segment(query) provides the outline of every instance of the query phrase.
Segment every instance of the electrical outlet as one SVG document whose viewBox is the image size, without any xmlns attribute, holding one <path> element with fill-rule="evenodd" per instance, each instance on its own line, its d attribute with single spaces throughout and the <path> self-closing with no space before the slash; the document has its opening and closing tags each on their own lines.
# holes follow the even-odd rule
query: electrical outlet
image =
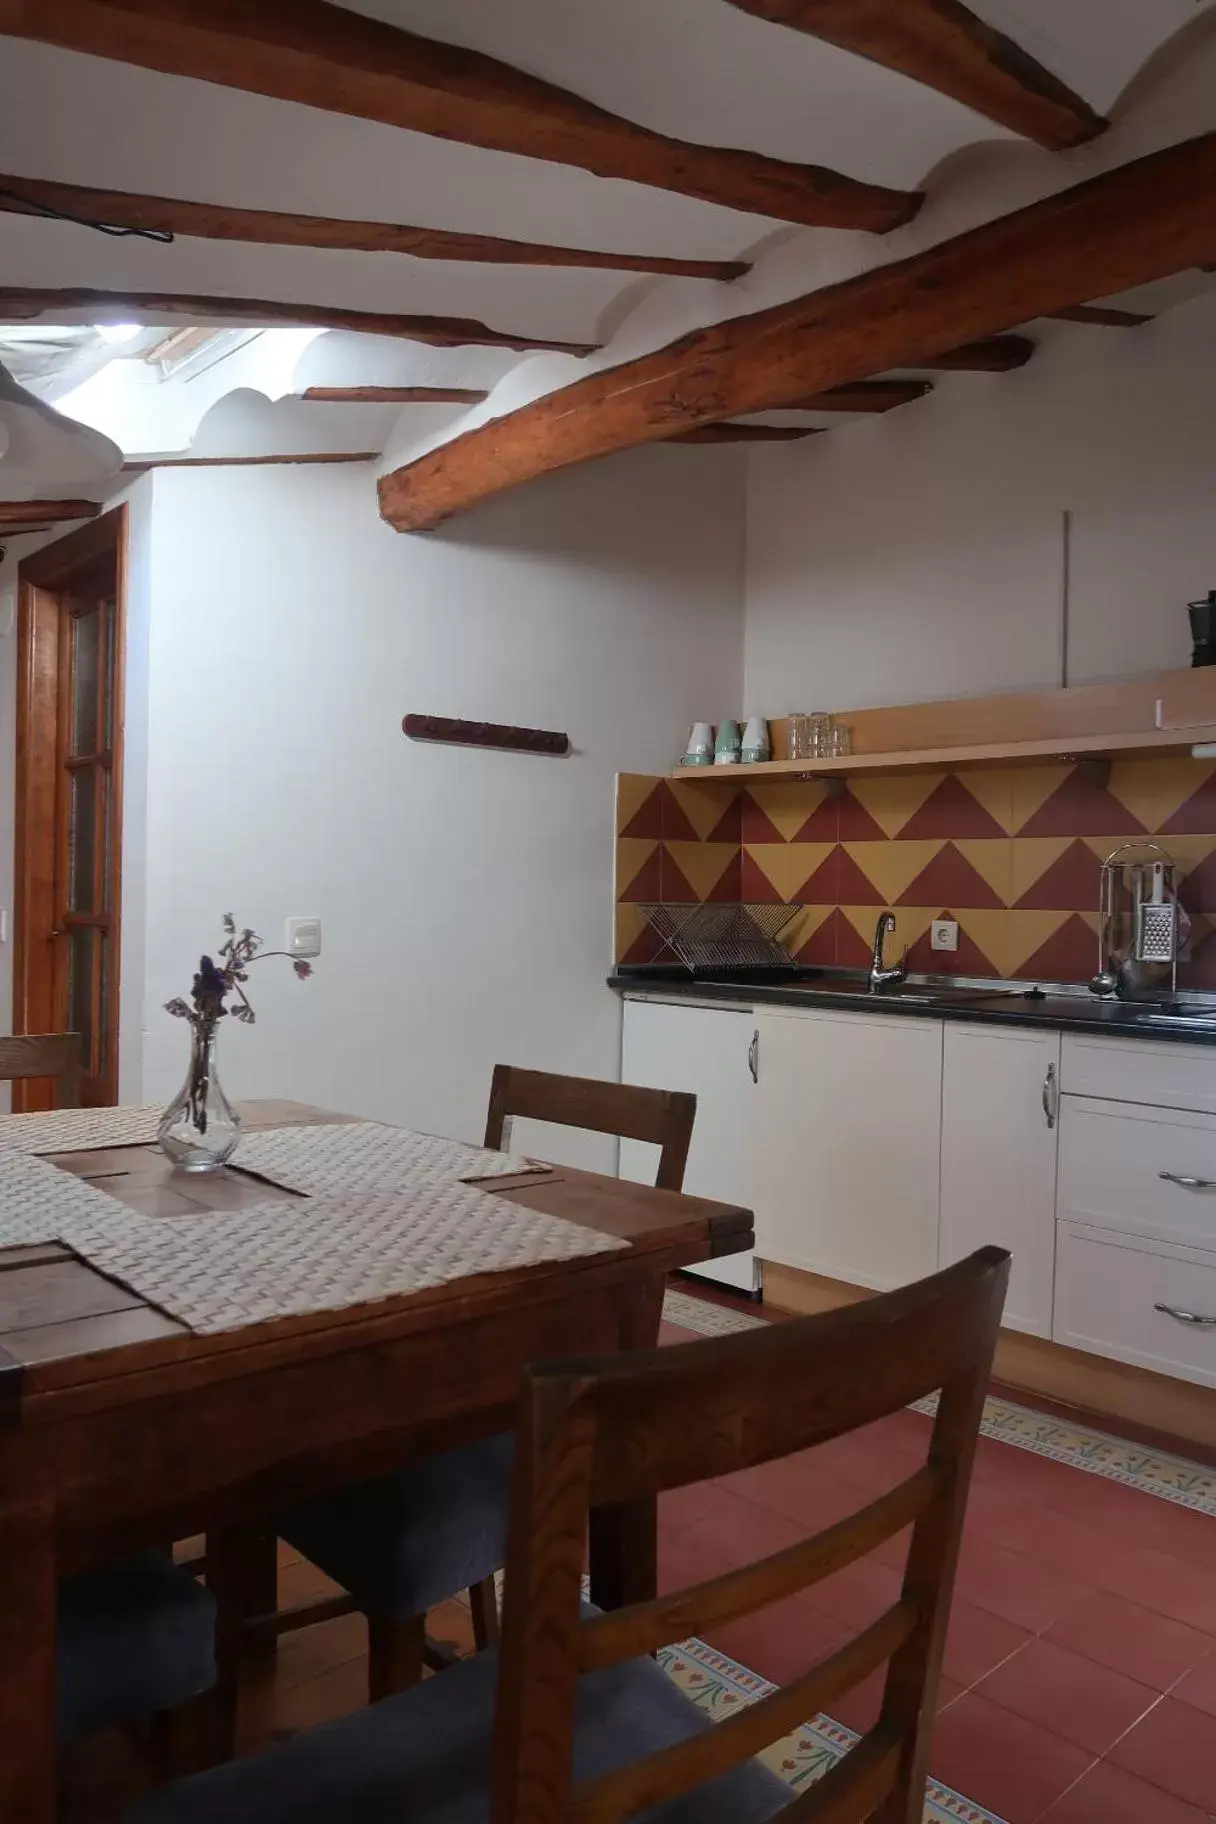
<svg viewBox="0 0 1216 1824">
<path fill-rule="evenodd" d="M 957 921 L 946 919 L 932 921 L 931 930 L 931 950 L 936 951 L 957 952 L 959 929 Z"/>
</svg>

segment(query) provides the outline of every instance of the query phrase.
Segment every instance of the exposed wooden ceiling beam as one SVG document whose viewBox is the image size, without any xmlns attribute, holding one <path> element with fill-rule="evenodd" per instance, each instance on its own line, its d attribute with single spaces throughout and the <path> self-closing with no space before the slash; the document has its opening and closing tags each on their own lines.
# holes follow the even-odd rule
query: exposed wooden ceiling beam
<svg viewBox="0 0 1216 1824">
<path fill-rule="evenodd" d="M 0 501 L 0 529 L 10 530 L 19 526 L 41 526 L 57 523 L 94 518 L 103 510 L 100 502 L 83 499 L 36 499 L 19 501 Z"/>
<path fill-rule="evenodd" d="M 698 426 L 693 429 L 676 433 L 666 441 L 684 443 L 713 444 L 747 442 L 770 442 L 799 440 L 822 433 L 815 427 L 759 425 L 724 422 Z"/>
<path fill-rule="evenodd" d="M 1152 315 L 1120 309 L 1116 307 L 1081 304 L 1047 314 L 1053 319 L 1091 325 L 1111 327 L 1134 328 L 1153 320 Z"/>
<path fill-rule="evenodd" d="M 932 382 L 877 379 L 857 381 L 783 402 L 783 409 L 857 413 L 882 413 L 914 401 L 933 391 Z"/>
<path fill-rule="evenodd" d="M 1002 335 L 980 339 L 941 354 L 918 361 L 915 366 L 943 371 L 965 371 L 998 372 L 1011 371 L 1024 366 L 1035 352 L 1035 343 L 1027 337 L 1015 335 Z"/>
<path fill-rule="evenodd" d="M 1125 165 L 914 254 L 803 297 L 701 329 L 656 352 L 601 370 L 453 439 L 380 479 L 382 512 L 399 530 L 421 530 L 519 483 L 583 460 L 673 435 L 679 429 L 779 407 L 789 400 L 893 369 L 1066 307 L 1080 296 L 1112 295 L 1191 267 L 1211 257 L 1211 212 L 1196 206 L 1196 198 L 1216 193 L 1216 133 L 1210 133 Z"/>
<path fill-rule="evenodd" d="M 365 385 L 345 387 L 316 386 L 306 389 L 301 396 L 307 401 L 337 403 L 400 404 L 413 403 L 433 403 L 470 404 L 482 402 L 488 395 L 484 389 L 450 387 Z"/>
<path fill-rule="evenodd" d="M 604 269 L 730 281 L 751 270 L 747 262 L 686 260 L 641 254 L 594 251 L 428 228 L 267 211 L 104 190 L 0 174 L 0 211 L 41 216 L 49 213 L 87 222 L 196 238 L 353 251 L 384 251 L 435 260 Z"/>
<path fill-rule="evenodd" d="M 519 350 L 555 350 L 584 356 L 597 345 L 521 336 L 492 329 L 473 319 L 379 313 L 303 303 L 193 294 L 101 290 L 90 288 L 19 288 L 0 285 L 0 320 L 11 322 L 46 317 L 63 310 L 118 311 L 130 321 L 150 315 L 183 315 L 196 322 L 200 317 L 234 325 L 317 326 L 407 339 L 438 346 L 487 345 Z"/>
<path fill-rule="evenodd" d="M 492 149 L 584 168 L 599 176 L 627 179 L 766 217 L 804 224 L 886 231 L 909 219 L 922 201 L 921 195 L 860 182 L 830 170 L 766 157 L 754 152 L 683 142 L 622 119 L 563 89 L 473 50 L 425 38 L 321 0 L 0 0 L 0 32 L 180 76 L 189 77 Z"/>
<path fill-rule="evenodd" d="M 983 21 L 957 0 L 731 0 L 740 9 L 773 22 L 806 32 L 903 74 L 958 101 L 982 115 L 1053 151 L 1089 141 L 1110 124 L 1012 39 Z"/>
</svg>

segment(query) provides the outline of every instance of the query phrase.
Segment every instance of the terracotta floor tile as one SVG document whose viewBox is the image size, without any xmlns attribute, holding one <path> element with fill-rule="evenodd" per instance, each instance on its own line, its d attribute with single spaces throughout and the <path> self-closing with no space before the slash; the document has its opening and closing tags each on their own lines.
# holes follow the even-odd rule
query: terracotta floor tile
<svg viewBox="0 0 1216 1824">
<path fill-rule="evenodd" d="M 1034 1639 L 977 1685 L 976 1693 L 1100 1756 L 1158 1700 L 1159 1692 L 1066 1649 Z"/>
<path fill-rule="evenodd" d="M 1216 1730 L 1209 1716 L 1185 1703 L 1166 1697 L 1111 1750 L 1108 1758 L 1117 1765 L 1199 1807 L 1209 1810 L 1216 1804 Z"/>
<path fill-rule="evenodd" d="M 849 1637 L 849 1629 L 796 1597 L 705 1633 L 707 1644 L 776 1684 L 786 1683 L 802 1675 L 819 1660 L 829 1655 Z"/>
<path fill-rule="evenodd" d="M 1067 1512 L 1075 1519 L 1092 1521 L 1140 1544 L 1209 1566 L 1212 1561 L 1213 1518 L 1139 1489 L 1134 1489 L 1093 1474 L 1075 1474 L 1069 1493 Z"/>
<path fill-rule="evenodd" d="M 1106 1591 L 1099 1591 L 1048 1629 L 1044 1638 L 1165 1693 L 1180 1677 L 1212 1650 L 1210 1636 Z"/>
<path fill-rule="evenodd" d="M 716 1488 L 703 1513 L 688 1526 L 687 1530 L 702 1545 L 721 1554 L 729 1565 L 742 1566 L 806 1540 L 808 1530 L 806 1526 L 722 1488 Z"/>
<path fill-rule="evenodd" d="M 945 1674 L 964 1688 L 971 1686 L 1025 1645 L 1032 1637 L 1028 1632 L 956 1596 L 952 1609 L 943 1664 Z"/>
<path fill-rule="evenodd" d="M 902 1582 L 900 1574 L 892 1567 L 870 1557 L 860 1560 L 813 1586 L 805 1598 L 815 1606 L 855 1629 L 867 1626 L 899 1599 Z"/>
<path fill-rule="evenodd" d="M 1207 1824 L 1208 1814 L 1104 1761 L 1097 1764 L 1047 1811 L 1042 1824 Z"/>
<path fill-rule="evenodd" d="M 958 1595 L 1036 1634 L 1078 1607 L 1092 1592 L 1092 1585 L 1045 1564 L 1029 1552 L 1016 1552 L 986 1539 L 964 1537 L 956 1584 Z"/>
<path fill-rule="evenodd" d="M 658 1545 L 658 1588 L 660 1593 L 668 1593 L 717 1577 L 733 1567 L 730 1561 L 710 1545 L 694 1538 L 691 1530 L 660 1522 Z"/>
<path fill-rule="evenodd" d="M 1171 1692 L 1172 1696 L 1216 1718 L 1216 1649 L 1181 1679 Z"/>
<path fill-rule="evenodd" d="M 878 1716 L 886 1675 L 886 1668 L 880 1668 L 858 1686 L 834 1699 L 826 1706 L 831 1719 L 862 1734 L 874 1724 Z M 962 1687 L 943 1677 L 939 1682 L 938 1698 L 935 1708 L 938 1713 L 962 1695 Z"/>
<path fill-rule="evenodd" d="M 1134 1602 L 1216 1637 L 1216 1570 L 1201 1571 L 1194 1564 L 1165 1553 L 1135 1548 L 1122 1557 L 1116 1550 L 1093 1580 Z"/>
<path fill-rule="evenodd" d="M 1086 1750 L 1053 1735 L 971 1691 L 953 1703 L 937 1717 L 929 1763 L 934 1776 L 972 1800 L 995 1811 L 1008 1824 L 1031 1824 L 1088 1768 L 1094 1757 Z"/>
</svg>

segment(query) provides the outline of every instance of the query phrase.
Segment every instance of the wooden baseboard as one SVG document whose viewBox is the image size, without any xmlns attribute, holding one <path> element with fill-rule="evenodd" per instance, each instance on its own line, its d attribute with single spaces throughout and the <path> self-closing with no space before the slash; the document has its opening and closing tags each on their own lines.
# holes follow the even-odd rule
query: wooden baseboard
<svg viewBox="0 0 1216 1824">
<path fill-rule="evenodd" d="M 1209 1453 L 1216 1448 L 1216 1390 L 1010 1330 L 1002 1330 L 993 1375 L 1014 1390 L 1042 1396 L 1076 1411 L 1078 1418 L 1127 1424 L 1183 1446 L 1194 1443 Z M 874 1295 L 867 1289 L 774 1263 L 763 1262 L 764 1303 L 802 1316 L 830 1310 Z"/>
</svg>

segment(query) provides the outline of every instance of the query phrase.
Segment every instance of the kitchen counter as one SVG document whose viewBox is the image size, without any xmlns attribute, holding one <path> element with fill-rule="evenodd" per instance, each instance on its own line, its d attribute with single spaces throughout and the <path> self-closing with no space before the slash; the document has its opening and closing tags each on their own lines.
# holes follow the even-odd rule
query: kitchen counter
<svg viewBox="0 0 1216 1824">
<path fill-rule="evenodd" d="M 937 985 L 921 979 L 871 994 L 864 976 L 801 969 L 748 972 L 724 970 L 694 977 L 680 967 L 652 966 L 619 966 L 608 975 L 608 986 L 624 995 L 748 1009 L 760 1005 L 780 1005 L 1043 1029 L 1216 1046 L 1216 1000 L 1198 1006 L 1190 1001 L 1191 1014 L 1167 1018 L 1153 1005 L 1101 1000 L 1085 991 L 1039 990 L 1031 984 L 976 986 Z"/>
</svg>

